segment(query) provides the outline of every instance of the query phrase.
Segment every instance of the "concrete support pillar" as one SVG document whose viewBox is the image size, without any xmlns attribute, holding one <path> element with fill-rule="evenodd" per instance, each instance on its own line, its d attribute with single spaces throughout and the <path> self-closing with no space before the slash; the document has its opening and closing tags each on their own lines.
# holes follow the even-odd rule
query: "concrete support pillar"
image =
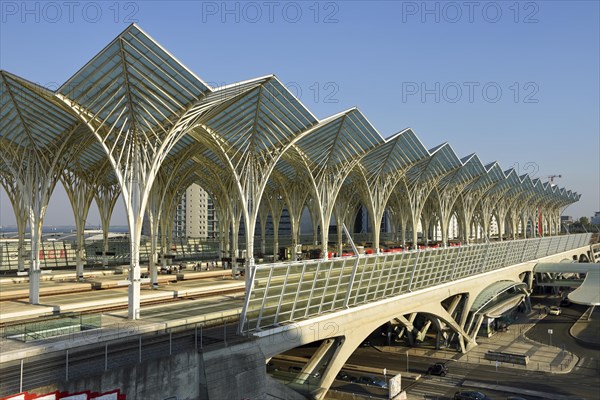
<svg viewBox="0 0 600 400">
<path fill-rule="evenodd" d="M 484 316 L 485 315 L 481 314 L 476 317 L 474 325 L 471 327 L 472 333 L 466 332 L 470 335 L 471 339 L 475 341 L 480 327 L 484 319 Z"/>
<path fill-rule="evenodd" d="M 328 222 L 323 221 L 322 220 L 320 234 L 321 232 L 321 240 L 322 258 L 326 260 L 327 258 L 328 260 L 328 232 L 327 232 L 329 224 Z"/>
<path fill-rule="evenodd" d="M 299 221 L 294 218 L 293 219 L 290 215 L 292 221 L 291 224 L 292 245 L 294 249 L 295 248 L 300 244 L 299 241 Z"/>
<path fill-rule="evenodd" d="M 94 196 L 93 186 L 90 181 L 97 178 L 88 175 L 84 168 L 76 165 L 73 171 L 65 171 L 62 175 L 61 179 L 67 194 L 73 211 L 76 228 L 76 239 L 75 243 L 76 259 L 76 276 L 79 280 L 83 279 L 84 261 L 84 238 L 85 224 L 91 203 Z"/>
<path fill-rule="evenodd" d="M 324 399 L 326 394 L 334 380 L 337 374 L 341 369 L 349 358 L 364 339 L 364 335 L 355 335 L 348 335 L 345 337 L 336 338 L 331 360 L 325 369 L 323 376 L 316 389 L 311 392 L 311 397 L 316 400 L 320 400 Z"/>
<path fill-rule="evenodd" d="M 138 235 L 132 235 L 130 249 L 131 247 L 131 258 L 129 276 L 130 283 L 128 293 L 128 317 L 135 320 L 140 318 L 140 310 L 141 296 L 140 292 L 141 288 L 141 277 L 139 259 L 139 251 L 140 241 Z"/>
<path fill-rule="evenodd" d="M 419 217 L 414 215 L 413 215 L 411 219 L 412 219 L 412 249 L 414 249 L 418 248 L 418 227 Z"/>
<path fill-rule="evenodd" d="M 337 340 L 333 338 L 331 338 L 323 341 L 309 360 L 304 366 L 298 375 L 295 379 L 295 383 L 304 384 L 306 381 L 311 379 L 325 360 L 325 357 L 332 347 Z"/>
<path fill-rule="evenodd" d="M 421 342 L 424 341 L 430 327 L 432 323 L 431 319 L 428 319 L 427 321 L 418 333 L 417 336 L 417 340 Z"/>
<path fill-rule="evenodd" d="M 418 335 L 418 331 L 413 324 L 415 319 L 418 313 L 411 313 L 408 319 L 401 315 L 394 319 L 398 322 L 404 326 L 406 335 L 408 341 L 410 346 L 415 346 L 415 337 L 417 333 Z"/>
<path fill-rule="evenodd" d="M 263 197 L 263 201 L 259 209 L 259 215 L 258 213 L 260 225 L 261 245 L 261 249 L 260 251 L 264 258 L 266 251 L 266 227 L 268 220 L 269 213 L 268 208 L 265 204 L 265 200 Z"/>
<path fill-rule="evenodd" d="M 403 248 L 407 247 L 406 246 L 406 234 L 407 230 L 408 218 L 406 218 L 402 219 L 400 230 L 401 228 L 401 240 Z"/>
</svg>

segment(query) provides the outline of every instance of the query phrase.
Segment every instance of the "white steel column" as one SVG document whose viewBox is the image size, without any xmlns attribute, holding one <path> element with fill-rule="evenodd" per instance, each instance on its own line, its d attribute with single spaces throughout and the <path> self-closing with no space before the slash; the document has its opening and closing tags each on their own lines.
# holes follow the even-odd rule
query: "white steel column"
<svg viewBox="0 0 600 400">
<path fill-rule="evenodd" d="M 319 243 L 318 234 L 318 230 L 320 222 L 320 217 L 318 208 L 319 204 L 317 200 L 313 197 L 308 200 L 308 208 L 312 224 L 313 232 L 313 245 L 318 245 Z"/>
<path fill-rule="evenodd" d="M 157 247 L 159 227 L 158 211 L 152 207 L 153 199 L 151 194 L 149 201 L 149 206 L 147 210 L 150 237 L 151 249 L 148 262 L 148 271 L 151 283 L 153 287 L 158 285 L 158 270 L 157 263 L 158 245 Z"/>
<path fill-rule="evenodd" d="M 285 178 L 281 178 L 277 176 L 278 180 L 278 185 L 281 190 L 290 219 L 291 229 L 292 245 L 295 249 L 299 242 L 300 219 L 302 215 L 309 192 L 309 186 L 304 181 L 300 180 L 287 181 Z M 275 253 L 278 251 L 275 248 Z"/>
<path fill-rule="evenodd" d="M 85 242 L 84 241 L 85 224 L 90 207 L 94 197 L 93 185 L 90 178 L 83 169 L 83 167 L 75 163 L 75 168 L 70 171 L 66 171 L 62 174 L 61 178 L 73 210 L 76 227 L 76 275 L 77 279 L 83 279 L 84 265 L 83 255 Z"/>
<path fill-rule="evenodd" d="M 274 248 L 273 252 L 274 260 L 278 260 L 279 244 L 279 228 L 282 216 L 283 209 L 285 204 L 282 194 L 278 189 L 274 189 L 264 193 L 263 196 L 263 200 L 266 204 L 270 212 L 273 229 L 273 244 Z M 295 261 L 295 255 L 292 255 L 292 256 Z M 290 213 L 290 220 L 292 217 Z M 292 244 L 294 241 L 292 237 Z M 289 208 L 288 211 L 289 214 Z"/>
<path fill-rule="evenodd" d="M 46 175 L 48 172 L 48 166 L 44 166 L 34 157 L 27 157 L 26 162 L 27 164 L 24 182 L 19 184 L 24 199 L 24 203 L 28 206 L 31 241 L 31 257 L 29 291 L 29 300 L 31 304 L 39 304 L 39 295 L 41 268 L 39 254 L 41 245 L 43 220 L 51 194 L 57 181 L 57 176 L 52 174 Z"/>
<path fill-rule="evenodd" d="M 232 260 L 232 274 L 235 279 L 238 275 L 238 264 L 237 259 L 239 255 L 239 236 L 240 220 L 242 212 L 241 208 L 238 203 L 235 203 L 231 210 L 230 220 L 231 222 L 231 243 L 230 256 Z M 246 225 L 245 228 L 246 235 L 252 235 L 253 237 L 253 232 L 248 232 L 249 229 Z"/>
<path fill-rule="evenodd" d="M 104 268 L 108 268 L 108 240 L 110 225 L 110 221 L 117 201 L 120 194 L 120 186 L 116 183 L 112 184 L 106 183 L 97 183 L 94 187 L 94 196 L 98 209 L 102 227 L 103 237 L 102 263 Z"/>
<path fill-rule="evenodd" d="M 141 153 L 142 149 L 134 143 L 131 155 L 133 159 L 128 172 L 128 176 L 125 176 L 125 185 L 123 191 L 130 233 L 130 255 L 131 253 L 129 276 L 130 284 L 128 288 L 128 315 L 130 319 L 139 319 L 140 315 L 141 285 L 141 277 L 139 259 L 139 251 L 143 218 L 145 206 L 143 197 L 144 197 L 145 182 L 143 182 L 141 174 Z"/>
<path fill-rule="evenodd" d="M 341 256 L 343 249 L 343 232 L 342 225 L 344 225 L 349 218 L 349 216 L 356 208 L 359 203 L 357 192 L 356 184 L 350 183 L 346 183 L 339 191 L 334 210 L 334 214 L 336 222 L 337 234 L 337 250 L 338 256 Z"/>
<path fill-rule="evenodd" d="M 17 225 L 18 241 L 17 255 L 18 271 L 22 272 L 26 269 L 24 267 L 25 261 L 24 249 L 25 243 L 25 232 L 29 216 L 28 214 L 28 210 L 23 202 L 24 198 L 19 195 L 17 182 L 10 174 L 0 171 L 0 183 L 4 188 L 6 193 L 13 208 Z"/>
<path fill-rule="evenodd" d="M 265 203 L 265 198 L 262 199 L 259 211 L 260 230 L 261 238 L 261 253 L 264 258 L 266 251 L 266 227 L 268 219 L 269 213 L 268 207 Z"/>
</svg>

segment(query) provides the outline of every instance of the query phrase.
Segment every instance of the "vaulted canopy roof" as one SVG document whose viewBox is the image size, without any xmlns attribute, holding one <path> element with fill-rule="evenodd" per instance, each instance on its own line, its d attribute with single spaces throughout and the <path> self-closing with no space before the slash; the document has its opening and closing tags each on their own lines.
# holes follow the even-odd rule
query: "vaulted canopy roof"
<svg viewBox="0 0 600 400">
<path fill-rule="evenodd" d="M 240 175 L 250 174 L 254 183 L 262 173 L 267 180 L 274 169 L 278 179 L 307 180 L 309 173 L 314 181 L 321 181 L 334 173 L 342 182 L 355 167 L 360 168 L 367 181 L 387 177 L 404 177 L 410 186 L 434 181 L 438 188 L 461 187 L 463 193 L 503 193 L 512 198 L 528 195 L 542 204 L 565 205 L 578 200 L 581 195 L 520 176 L 513 169 L 504 173 L 497 163 L 483 165 L 475 153 L 460 159 L 449 144 L 445 143 L 428 151 L 411 129 L 406 129 L 387 139 L 383 138 L 361 112 L 356 108 L 319 120 L 274 76 L 270 75 L 213 89 L 134 24 L 128 27 L 54 92 L 5 71 L 0 71 L 0 141 L 2 145 L 0 168 L 5 175 L 15 174 L 20 160 L 33 155 L 48 163 L 54 156 L 69 160 L 66 168 L 96 171 L 105 184 L 117 182 L 114 167 L 108 160 L 106 152 L 113 152 L 113 164 L 132 158 L 131 150 L 124 150 L 132 141 L 143 140 L 146 146 L 141 147 L 145 157 L 162 157 L 169 161 L 189 155 L 189 148 L 198 149 L 187 162 L 197 166 L 200 175 L 204 164 Z M 64 146 L 65 137 L 74 145 Z M 167 151 L 160 156 L 161 147 Z"/>
</svg>

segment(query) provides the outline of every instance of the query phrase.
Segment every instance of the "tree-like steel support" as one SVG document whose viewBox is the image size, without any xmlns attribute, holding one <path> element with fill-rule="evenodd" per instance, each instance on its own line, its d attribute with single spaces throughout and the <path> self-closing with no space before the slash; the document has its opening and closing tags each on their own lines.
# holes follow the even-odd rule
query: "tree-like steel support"
<svg viewBox="0 0 600 400">
<path fill-rule="evenodd" d="M 260 252 L 264 258 L 266 252 L 266 231 L 268 220 L 269 214 L 269 210 L 268 206 L 265 201 L 265 196 L 262 200 L 260 205 L 258 214 L 260 225 Z"/>
<path fill-rule="evenodd" d="M 453 173 L 444 178 L 434 189 L 432 193 L 432 200 L 435 204 L 436 211 L 439 212 L 439 221 L 441 226 L 442 242 L 444 246 L 448 246 L 449 226 L 455 205 L 460 195 L 469 184 L 478 179 L 486 172 L 482 163 L 476 155 L 471 155 L 463 165 Z"/>
<path fill-rule="evenodd" d="M 358 204 L 358 197 L 352 185 L 344 185 L 338 195 L 334 212 L 337 230 L 337 250 L 338 256 L 341 256 L 343 252 L 343 235 L 344 231 L 342 227 L 350 217 L 348 216 L 356 209 L 355 205 Z"/>
<path fill-rule="evenodd" d="M 283 211 L 285 204 L 282 193 L 278 190 L 272 190 L 268 193 L 264 193 L 267 196 L 263 196 L 263 202 L 265 202 L 270 213 L 273 230 L 273 252 L 274 260 L 278 260 L 279 244 L 279 229 Z M 293 246 L 292 260 L 296 260 L 295 250 L 295 246 Z M 292 244 L 294 240 L 292 236 Z"/>
<path fill-rule="evenodd" d="M 190 103 L 203 104 L 205 85 L 185 70 L 181 70 L 180 64 L 165 54 L 158 47 L 150 48 L 136 39 L 136 35 L 144 34 L 133 24 L 95 58 L 113 60 L 110 70 L 103 70 L 92 62 L 87 65 L 56 91 L 56 97 L 85 123 L 97 138 L 112 166 L 121 188 L 129 225 L 131 254 L 129 277 L 130 281 L 128 296 L 128 314 L 131 319 L 138 319 L 140 315 L 140 278 L 139 249 L 143 218 L 152 186 L 162 162 L 179 139 L 183 136 L 190 121 L 189 108 Z M 138 55 L 150 52 L 163 61 L 161 68 L 168 69 L 170 74 L 179 74 L 180 78 L 187 81 L 186 92 L 178 92 L 179 97 L 163 95 L 169 91 L 179 90 L 179 84 L 171 77 L 158 83 L 135 74 L 135 64 L 145 64 L 155 71 L 155 77 L 161 72 L 147 55 Z M 104 90 L 81 84 L 92 80 L 105 83 Z M 160 110 L 165 121 L 159 122 L 149 109 Z M 111 104 L 97 104 L 101 99 L 106 97 L 108 91 Z M 143 89 L 149 86 L 160 87 L 160 93 Z"/>
<path fill-rule="evenodd" d="M 51 195 L 60 176 L 70 158 L 68 153 L 74 140 L 82 133 L 79 122 L 52 102 L 53 93 L 46 89 L 1 71 L 1 97 L 4 121 L 11 120 L 16 121 L 10 132 L 0 129 L 2 142 L 0 157 L 4 170 L 11 174 L 14 180 L 17 196 L 23 200 L 20 205 L 28 212 L 31 237 L 31 258 L 29 288 L 29 300 L 31 304 L 39 304 L 39 294 L 41 269 L 40 260 L 40 246 L 43 220 Z M 41 114 L 46 112 L 54 116 L 52 120 Z M 34 111 L 30 104 L 35 104 L 41 112 Z M 43 141 L 37 135 L 46 134 Z"/>
<path fill-rule="evenodd" d="M 93 185 L 92 178 L 87 175 L 83 167 L 75 163 L 75 169 L 63 173 L 61 178 L 73 210 L 76 227 L 76 277 L 80 280 L 84 278 L 84 256 L 85 244 L 84 239 L 85 225 L 90 207 L 94 197 Z"/>
<path fill-rule="evenodd" d="M 382 220 L 391 195 L 393 190 L 404 177 L 409 168 L 422 158 L 430 155 L 411 129 L 406 129 L 376 148 L 364 156 L 356 169 L 359 177 L 357 186 L 367 208 L 372 223 L 373 246 L 376 253 L 380 253 L 380 237 Z"/>
<path fill-rule="evenodd" d="M 13 179 L 12 175 L 7 172 L 0 171 L 0 183 L 5 190 L 13 208 L 17 225 L 18 244 L 17 251 L 17 267 L 19 272 L 25 271 L 25 234 L 27 223 L 29 217 L 28 210 L 23 202 L 24 200 L 23 196 L 19 196 L 18 186 L 16 180 Z"/>
<path fill-rule="evenodd" d="M 274 174 L 278 186 L 281 191 L 290 219 L 292 242 L 292 247 L 295 248 L 299 245 L 300 221 L 309 193 L 309 187 L 305 180 L 301 179 L 296 173 L 296 179 L 288 180 L 279 174 Z M 274 250 L 275 254 L 278 250 L 276 247 Z"/>
<path fill-rule="evenodd" d="M 98 182 L 93 186 L 94 198 L 98 207 L 101 222 L 103 239 L 102 256 L 102 264 L 104 268 L 108 268 L 109 233 L 110 223 L 113 211 L 120 194 L 120 186 L 116 183 Z"/>
</svg>

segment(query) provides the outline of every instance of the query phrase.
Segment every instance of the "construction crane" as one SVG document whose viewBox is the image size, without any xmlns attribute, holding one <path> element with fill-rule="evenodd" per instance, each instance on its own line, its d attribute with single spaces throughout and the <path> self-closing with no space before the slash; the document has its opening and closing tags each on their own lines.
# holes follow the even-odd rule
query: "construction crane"
<svg viewBox="0 0 600 400">
<path fill-rule="evenodd" d="M 549 179 L 551 184 L 554 184 L 554 178 L 562 178 L 562 175 L 558 174 L 555 174 L 547 176 L 548 180 Z"/>
</svg>

